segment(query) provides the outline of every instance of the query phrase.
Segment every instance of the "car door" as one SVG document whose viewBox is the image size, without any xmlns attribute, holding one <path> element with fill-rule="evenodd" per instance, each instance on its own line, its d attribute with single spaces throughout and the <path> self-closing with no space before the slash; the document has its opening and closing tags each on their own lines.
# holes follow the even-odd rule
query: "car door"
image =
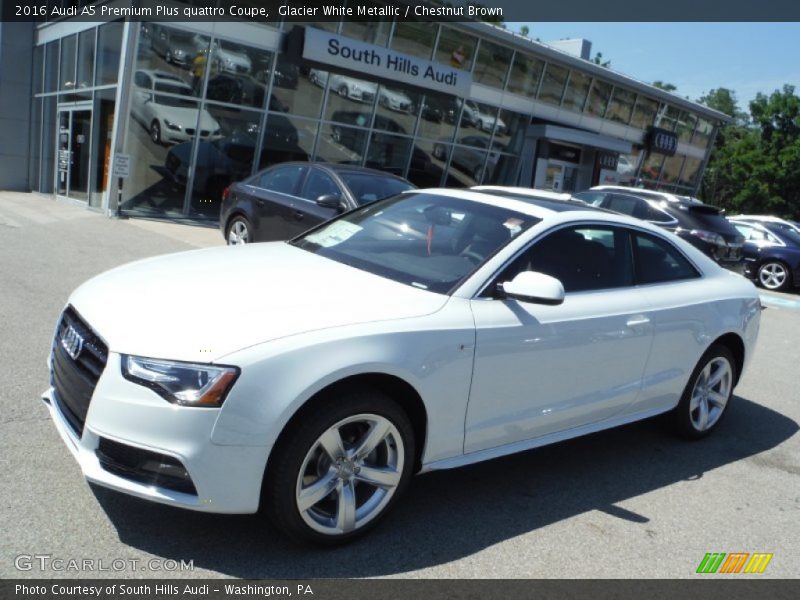
<svg viewBox="0 0 800 600">
<path fill-rule="evenodd" d="M 540 238 L 499 274 L 484 294 L 471 301 L 476 329 L 474 369 L 465 430 L 465 452 L 472 452 L 531 439 L 614 417 L 636 402 L 652 340 L 646 299 L 635 286 L 628 229 L 598 224 L 583 224 L 561 228 Z M 492 297 L 491 291 L 497 283 L 509 280 L 524 269 L 542 272 L 562 280 L 566 293 L 563 304 L 553 306 Z"/>
<path fill-rule="evenodd" d="M 254 200 L 257 237 L 258 241 L 286 240 L 299 233 L 293 213 L 293 206 L 300 200 L 297 195 L 305 174 L 307 167 L 303 165 L 281 165 L 266 170 L 254 179 L 253 183 L 247 186 L 248 192 Z"/>
</svg>

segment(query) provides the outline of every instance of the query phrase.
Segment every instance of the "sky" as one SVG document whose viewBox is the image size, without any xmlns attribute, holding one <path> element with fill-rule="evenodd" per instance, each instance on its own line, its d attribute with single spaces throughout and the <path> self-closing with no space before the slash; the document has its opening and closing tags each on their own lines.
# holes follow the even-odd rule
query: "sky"
<svg viewBox="0 0 800 600">
<path fill-rule="evenodd" d="M 648 83 L 658 80 L 674 84 L 679 95 L 695 100 L 711 89 L 725 87 L 735 91 L 740 107 L 746 111 L 749 102 L 760 92 L 768 94 L 787 83 L 795 86 L 800 94 L 800 23 L 601 23 L 595 22 L 544 23 L 525 23 L 530 29 L 529 37 L 545 42 L 567 38 L 582 37 L 592 41 L 592 57 L 599 51 L 605 60 L 610 60 L 612 69 Z M 507 23 L 507 28 L 517 33 L 522 23 Z"/>
</svg>

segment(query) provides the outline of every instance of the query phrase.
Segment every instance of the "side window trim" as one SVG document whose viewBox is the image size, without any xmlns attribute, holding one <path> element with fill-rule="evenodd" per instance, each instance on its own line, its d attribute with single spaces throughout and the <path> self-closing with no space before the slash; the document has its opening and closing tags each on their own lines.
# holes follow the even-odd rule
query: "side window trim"
<svg viewBox="0 0 800 600">
<path fill-rule="evenodd" d="M 579 229 L 592 227 L 621 230 L 627 234 L 627 241 L 628 251 L 632 273 L 632 283 L 629 285 L 598 289 L 566 292 L 571 295 L 604 292 L 611 290 L 624 290 L 635 289 L 640 286 L 637 282 L 634 249 L 634 235 L 642 230 L 634 226 L 606 221 L 595 221 L 589 220 L 571 223 L 565 223 L 542 232 L 535 237 L 508 259 L 489 276 L 484 283 L 472 297 L 472 299 L 479 299 L 494 298 L 494 293 L 496 286 L 504 272 L 535 245 L 550 235 L 567 228 Z M 700 274 L 695 264 L 681 253 Z"/>
<path fill-rule="evenodd" d="M 267 172 L 263 171 L 255 176 L 249 185 L 259 190 L 264 190 L 276 194 L 292 198 L 304 200 L 298 196 L 302 187 L 302 182 L 304 183 L 308 173 L 308 167 L 300 167 L 303 171 L 298 179 L 298 183 L 296 183 L 292 194 L 274 190 L 270 190 L 259 185 L 262 178 Z M 270 174 L 285 169 L 296 168 L 295 166 L 283 165 L 278 165 L 269 169 L 268 170 Z"/>
</svg>

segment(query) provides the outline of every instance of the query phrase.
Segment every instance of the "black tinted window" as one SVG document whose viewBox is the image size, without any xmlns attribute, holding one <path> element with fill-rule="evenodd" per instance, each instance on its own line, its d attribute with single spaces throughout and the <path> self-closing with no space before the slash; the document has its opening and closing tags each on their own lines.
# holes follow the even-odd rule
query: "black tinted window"
<svg viewBox="0 0 800 600">
<path fill-rule="evenodd" d="M 302 197 L 314 201 L 321 196 L 330 194 L 337 195 L 342 195 L 337 185 L 330 176 L 316 168 L 313 167 L 305 183 Z"/>
<path fill-rule="evenodd" d="M 659 238 L 638 232 L 635 237 L 637 276 L 637 283 L 644 284 L 649 284 L 696 278 L 700 276 L 696 270 L 682 254 L 668 242 Z"/>
<path fill-rule="evenodd" d="M 624 229 L 600 226 L 579 226 L 565 228 L 550 234 L 535 243 L 501 275 L 500 281 L 509 281 L 521 271 L 529 270 L 543 273 L 559 279 L 567 293 L 624 287 L 633 285 L 633 270 L 630 252 L 629 233 Z"/>
<path fill-rule="evenodd" d="M 611 196 L 610 201 L 607 206 L 608 209 L 631 216 L 636 215 L 638 207 L 642 204 L 647 204 L 642 200 L 630 196 L 618 195 L 615 194 Z"/>
<path fill-rule="evenodd" d="M 288 194 L 295 194 L 297 189 L 300 178 L 304 171 L 304 167 L 298 166 L 287 166 L 269 170 L 263 173 L 258 176 L 256 185 L 267 190 Z"/>
<path fill-rule="evenodd" d="M 392 177 L 387 177 L 354 171 L 352 172 L 341 172 L 339 175 L 348 187 L 359 205 L 361 205 L 395 195 L 407 190 L 413 189 L 413 185 L 403 180 Z"/>
<path fill-rule="evenodd" d="M 574 194 L 572 196 L 587 203 L 594 206 L 601 206 L 603 201 L 605 197 L 605 193 L 599 192 L 585 191 L 587 192 L 582 192 Z"/>
<path fill-rule="evenodd" d="M 665 212 L 653 206 L 646 202 L 641 202 L 634 214 L 635 217 L 645 220 L 657 223 L 668 223 L 675 220 Z"/>
</svg>

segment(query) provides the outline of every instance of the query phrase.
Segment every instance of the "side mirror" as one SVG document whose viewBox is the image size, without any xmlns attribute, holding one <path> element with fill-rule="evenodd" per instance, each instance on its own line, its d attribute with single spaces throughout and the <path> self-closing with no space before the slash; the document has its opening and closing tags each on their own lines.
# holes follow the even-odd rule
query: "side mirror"
<svg viewBox="0 0 800 600">
<path fill-rule="evenodd" d="M 316 199 L 316 203 L 321 207 L 333 209 L 343 212 L 345 208 L 345 205 L 341 197 L 337 194 L 323 194 Z"/>
<path fill-rule="evenodd" d="M 530 271 L 523 271 L 514 277 L 512 281 L 501 283 L 502 289 L 506 296 L 520 301 L 548 305 L 558 305 L 563 303 L 565 292 L 562 284 L 558 279 L 542 273 Z"/>
</svg>

